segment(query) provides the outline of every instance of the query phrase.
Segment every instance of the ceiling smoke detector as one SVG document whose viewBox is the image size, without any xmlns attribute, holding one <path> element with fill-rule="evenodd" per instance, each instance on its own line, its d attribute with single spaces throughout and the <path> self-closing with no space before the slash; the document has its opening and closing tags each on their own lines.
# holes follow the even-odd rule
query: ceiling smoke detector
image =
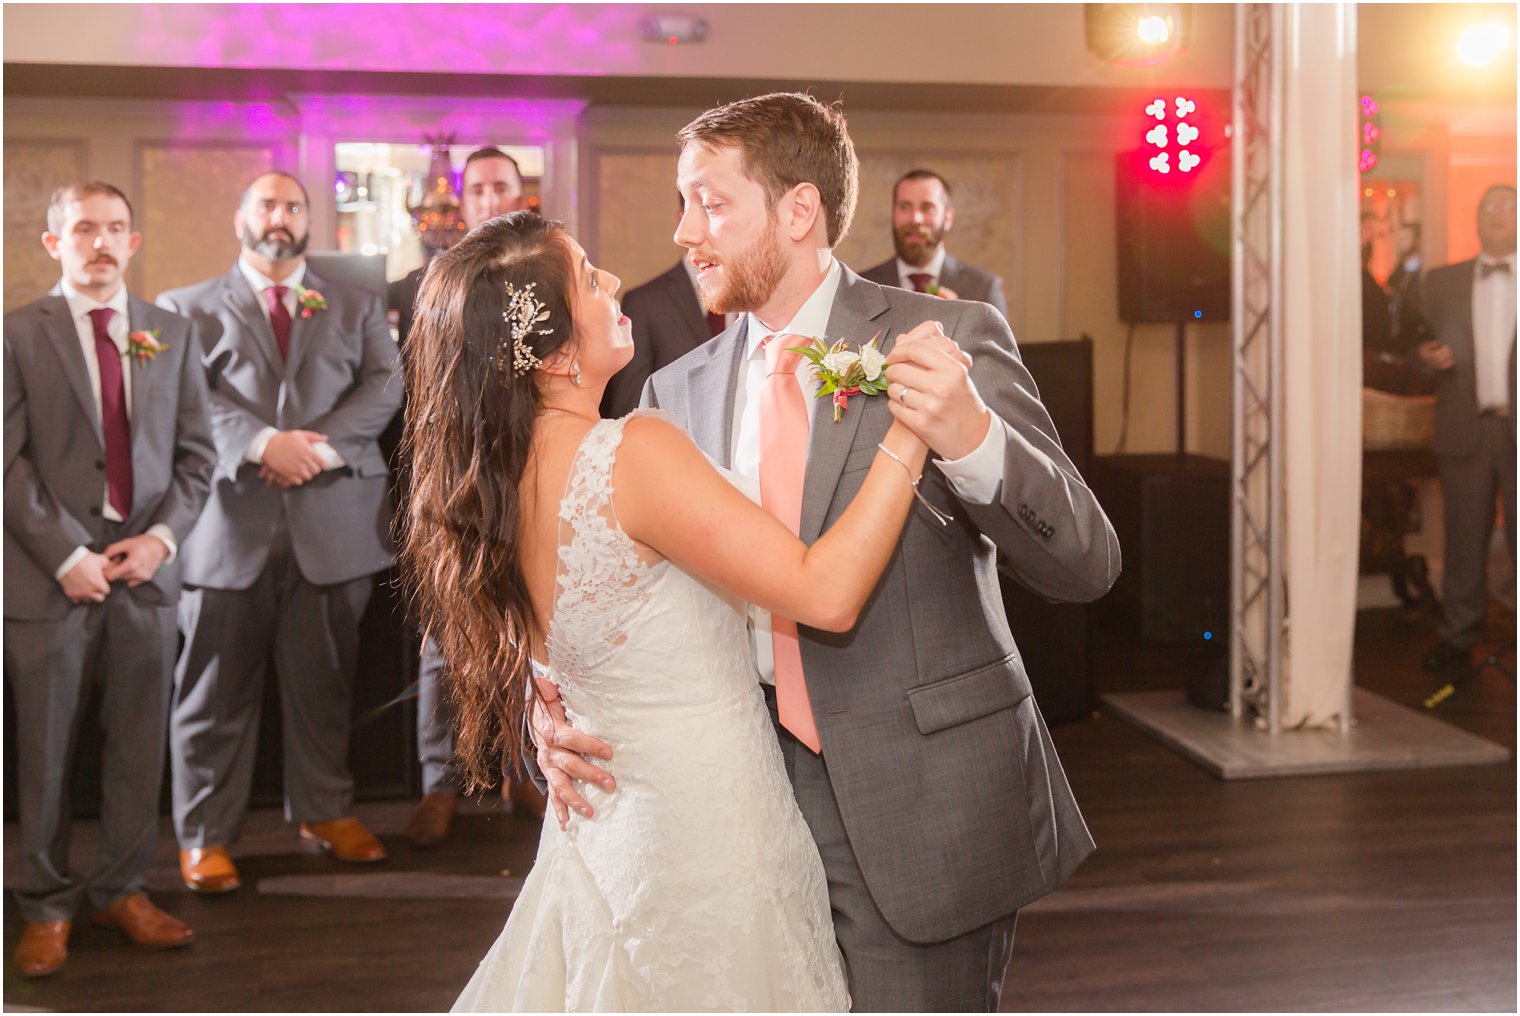
<svg viewBox="0 0 1520 1016">
<path fill-rule="evenodd" d="M 641 33 L 646 41 L 670 45 L 680 45 L 704 42 L 709 35 L 709 24 L 705 19 L 691 15 L 679 14 L 658 14 L 643 18 L 640 22 Z"/>
</svg>

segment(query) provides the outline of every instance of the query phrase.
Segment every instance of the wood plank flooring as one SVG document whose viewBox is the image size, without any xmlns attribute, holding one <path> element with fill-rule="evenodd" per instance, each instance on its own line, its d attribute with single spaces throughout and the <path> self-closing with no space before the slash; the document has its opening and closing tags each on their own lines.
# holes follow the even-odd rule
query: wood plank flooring
<svg viewBox="0 0 1520 1016">
<path fill-rule="evenodd" d="M 1516 772 L 1515 764 L 1225 783 L 1112 717 L 1099 715 L 1052 732 L 1100 849 L 1060 891 L 1024 911 L 1001 1007 L 1006 1011 L 1516 1011 Z M 149 879 L 156 900 L 197 928 L 198 942 L 177 954 L 145 954 L 104 929 L 77 927 L 67 969 L 40 982 L 21 979 L 10 960 L 21 922 L 7 899 L 3 988 L 5 1009 L 216 1011 L 439 1011 L 448 1007 L 499 930 L 536 847 L 537 823 L 484 805 L 461 814 L 450 842 L 428 851 L 413 849 L 402 836 L 411 801 L 362 804 L 358 810 L 391 850 L 386 863 L 363 869 L 301 854 L 277 810 L 256 811 L 237 850 L 246 888 L 222 899 L 197 897 L 179 886 L 168 823 Z M 1415 709 L 1439 682 L 1418 670 L 1418 658 L 1435 639 L 1429 621 L 1382 610 L 1361 612 L 1358 633 L 1358 684 Z M 1489 669 L 1463 686 L 1433 714 L 1514 750 L 1516 698 L 1513 680 Z M 1176 650 L 1136 644 L 1102 631 L 1097 657 L 1099 691 L 1177 687 Z M 89 864 L 99 832 L 93 823 L 77 823 L 76 863 Z M 5 826 L 5 881 L 15 880 L 17 829 Z M 1491 619 L 1492 637 L 1513 639 L 1514 615 Z"/>
</svg>

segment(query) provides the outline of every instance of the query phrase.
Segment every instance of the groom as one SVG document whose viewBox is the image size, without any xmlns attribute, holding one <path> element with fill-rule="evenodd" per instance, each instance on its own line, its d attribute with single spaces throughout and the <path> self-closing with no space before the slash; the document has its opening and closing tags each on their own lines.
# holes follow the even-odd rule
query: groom
<svg viewBox="0 0 1520 1016">
<path fill-rule="evenodd" d="M 996 575 L 998 552 L 1021 582 L 1052 600 L 1090 601 L 1105 593 L 1119 573 L 1119 548 L 1106 516 L 1064 452 L 1002 316 L 985 303 L 946 301 L 865 281 L 830 254 L 850 225 L 857 194 L 857 162 L 843 115 L 803 94 L 771 94 L 710 110 L 679 132 L 678 185 L 686 205 L 675 238 L 689 253 L 708 310 L 740 313 L 726 332 L 651 377 L 643 401 L 671 413 L 713 459 L 741 474 L 758 477 L 774 400 L 760 395 L 768 373 L 763 345 L 773 335 L 848 339 L 853 346 L 881 333 L 892 383 L 886 396 L 852 396 L 836 423 L 830 399 L 812 399 L 798 535 L 809 544 L 840 515 L 858 489 L 895 414 L 919 432 L 935 453 L 920 485 L 924 497 L 954 520 L 943 525 L 924 506 L 915 506 L 892 563 L 855 629 L 841 636 L 801 628 L 800 656 L 786 645 L 787 620 L 752 614 L 754 654 L 774 712 L 780 695 L 778 734 L 799 805 L 815 836 L 828 877 L 836 934 L 846 961 L 854 1007 L 862 1011 L 994 1010 L 1011 952 L 1017 909 L 1056 888 L 1093 848 L 1050 741 L 1003 613 Z M 570 752 L 606 747 L 557 723 L 549 747 L 539 753 L 558 797 L 584 814 L 589 810 L 568 779 L 610 779 Z M 893 347 L 892 339 L 931 319 L 950 337 Z M 804 360 L 776 368 L 811 396 L 819 388 Z"/>
</svg>

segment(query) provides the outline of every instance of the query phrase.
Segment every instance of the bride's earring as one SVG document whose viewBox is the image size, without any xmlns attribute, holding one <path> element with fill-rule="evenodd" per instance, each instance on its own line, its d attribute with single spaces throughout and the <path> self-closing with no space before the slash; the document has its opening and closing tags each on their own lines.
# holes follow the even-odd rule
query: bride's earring
<svg viewBox="0 0 1520 1016">
<path fill-rule="evenodd" d="M 581 367 L 578 360 L 573 360 L 571 365 L 574 372 L 574 377 L 573 382 L 576 387 L 582 387 L 583 377 L 582 379 Z"/>
</svg>

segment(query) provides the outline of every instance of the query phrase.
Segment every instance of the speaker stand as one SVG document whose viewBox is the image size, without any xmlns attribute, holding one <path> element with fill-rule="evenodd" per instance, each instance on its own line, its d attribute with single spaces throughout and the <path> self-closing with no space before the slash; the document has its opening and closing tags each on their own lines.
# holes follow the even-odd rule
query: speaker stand
<svg viewBox="0 0 1520 1016">
<path fill-rule="evenodd" d="M 1185 403 L 1186 393 L 1185 389 L 1186 367 L 1185 336 L 1186 322 L 1178 319 L 1175 323 L 1175 362 L 1176 384 L 1176 432 L 1175 447 L 1180 466 L 1186 456 Z"/>
</svg>

